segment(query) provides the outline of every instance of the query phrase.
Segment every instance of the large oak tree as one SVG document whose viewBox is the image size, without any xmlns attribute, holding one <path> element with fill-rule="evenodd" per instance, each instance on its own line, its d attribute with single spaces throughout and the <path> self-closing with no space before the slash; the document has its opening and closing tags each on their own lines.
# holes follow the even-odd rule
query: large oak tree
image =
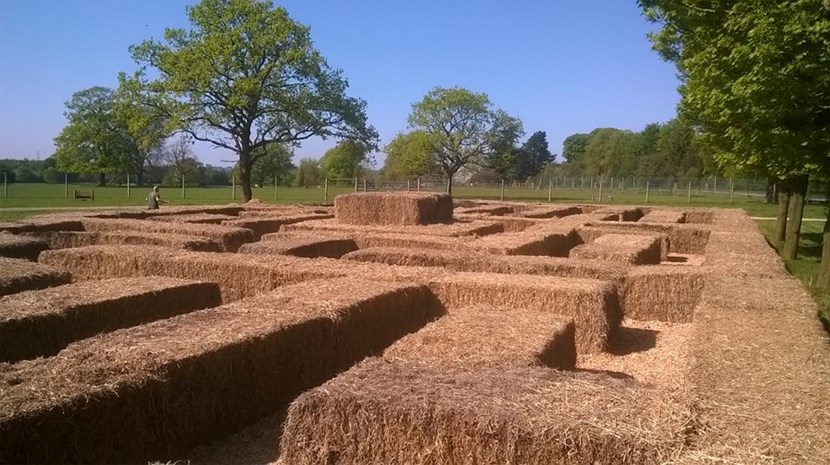
<svg viewBox="0 0 830 465">
<path fill-rule="evenodd" d="M 154 80 L 142 71 L 137 76 L 150 102 L 170 116 L 177 128 L 196 139 L 236 153 L 244 201 L 252 199 L 251 172 L 253 164 L 270 144 L 295 144 L 315 136 L 355 139 L 371 147 L 376 144 L 377 133 L 367 122 L 365 101 L 346 96 L 347 82 L 340 70 L 332 69 L 312 44 L 308 28 L 293 21 L 284 8 L 274 7 L 270 0 L 202 0 L 198 5 L 186 7 L 191 29 L 166 29 L 163 42 L 149 40 L 130 48 L 137 64 L 153 69 Z"/>
</svg>

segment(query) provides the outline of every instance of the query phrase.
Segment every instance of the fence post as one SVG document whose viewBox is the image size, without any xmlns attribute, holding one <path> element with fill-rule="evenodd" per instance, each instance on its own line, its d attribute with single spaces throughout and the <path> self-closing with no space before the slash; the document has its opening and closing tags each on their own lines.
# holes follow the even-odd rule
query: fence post
<svg viewBox="0 0 830 465">
<path fill-rule="evenodd" d="M 410 179 L 407 179 L 407 191 L 409 192 L 411 190 L 410 187 Z"/>
<path fill-rule="evenodd" d="M 691 201 L 691 185 L 692 185 L 691 181 L 689 181 L 688 186 L 687 199 L 687 203 L 690 203 Z"/>
<path fill-rule="evenodd" d="M 730 178 L 730 203 L 732 203 L 734 199 L 734 179 L 732 178 Z"/>
<path fill-rule="evenodd" d="M 129 199 L 131 198 L 130 185 L 130 175 L 131 174 L 127 173 L 127 198 Z"/>
<path fill-rule="evenodd" d="M 713 193 L 716 194 L 717 194 L 717 175 L 715 175 L 713 185 Z"/>
<path fill-rule="evenodd" d="M 417 178 L 417 191 L 420 192 L 421 190 L 421 182 L 420 178 Z"/>
<path fill-rule="evenodd" d="M 232 174 L 232 200 L 235 200 L 236 198 L 236 193 L 235 174 Z"/>
<path fill-rule="evenodd" d="M 610 179 L 609 189 L 608 190 L 609 194 L 613 191 L 614 185 L 614 179 L 613 175 Z"/>
<path fill-rule="evenodd" d="M 646 183 L 646 187 L 645 190 L 646 196 L 645 203 L 647 204 L 649 201 L 649 189 L 650 183 L 647 179 Z"/>
<path fill-rule="evenodd" d="M 549 179 L 548 199 L 549 204 L 552 200 L 552 186 L 553 182 L 552 179 Z"/>
<path fill-rule="evenodd" d="M 325 178 L 324 187 L 324 202 L 327 202 L 328 196 L 328 177 Z"/>
<path fill-rule="evenodd" d="M 503 201 L 504 199 L 504 195 L 505 183 L 503 179 L 501 182 L 500 200 Z"/>
<path fill-rule="evenodd" d="M 355 177 L 354 180 L 354 192 L 358 192 L 358 177 Z"/>
<path fill-rule="evenodd" d="M 68 198 L 68 173 L 65 173 L 65 198 Z M 4 173 L 4 185 L 5 183 L 5 171 Z"/>
<path fill-rule="evenodd" d="M 601 204 L 602 200 L 603 183 L 603 179 L 601 176 L 599 179 L 599 191 L 598 200 Z"/>
<path fill-rule="evenodd" d="M 275 174 L 274 181 L 274 201 L 277 201 L 277 190 L 278 182 L 278 178 Z"/>
<path fill-rule="evenodd" d="M 7 186 L 7 175 L 5 171 L 3 173 L 3 182 L 4 198 L 6 198 L 8 197 Z"/>
<path fill-rule="evenodd" d="M 363 192 L 366 193 L 367 191 L 367 182 L 366 178 L 364 178 L 363 183 Z"/>
<path fill-rule="evenodd" d="M 182 174 L 182 190 L 181 194 L 183 200 L 184 199 L 186 198 L 186 193 L 185 188 L 186 184 L 185 183 L 185 174 Z"/>
</svg>

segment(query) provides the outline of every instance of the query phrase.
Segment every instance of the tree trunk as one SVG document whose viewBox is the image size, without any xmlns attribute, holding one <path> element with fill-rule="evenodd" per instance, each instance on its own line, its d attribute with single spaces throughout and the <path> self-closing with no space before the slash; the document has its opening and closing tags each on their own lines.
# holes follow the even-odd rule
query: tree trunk
<svg viewBox="0 0 830 465">
<path fill-rule="evenodd" d="M 778 207 L 775 238 L 776 244 L 780 250 L 783 246 L 786 236 L 787 219 L 788 209 L 792 191 L 791 191 L 789 179 L 783 179 L 778 184 Z"/>
<path fill-rule="evenodd" d="M 786 238 L 783 250 L 782 258 L 785 260 L 793 260 L 797 258 L 804 204 L 808 185 L 808 176 L 804 175 L 792 178 L 792 193 L 789 204 L 787 225 L 786 232 Z"/>
<path fill-rule="evenodd" d="M 448 178 L 447 185 L 446 193 L 451 196 L 452 196 L 452 182 L 454 174 L 453 172 L 452 174 L 448 174 Z"/>
<path fill-rule="evenodd" d="M 98 187 L 105 187 L 106 185 L 106 173 L 101 172 L 100 174 L 99 172 L 99 182 Z"/>
<path fill-rule="evenodd" d="M 240 184 L 242 188 L 243 199 L 243 203 L 249 202 L 252 198 L 251 171 L 251 160 L 250 153 L 244 150 L 239 153 L 239 165 L 238 163 L 239 170 Z"/>
<path fill-rule="evenodd" d="M 822 242 L 822 254 L 819 274 L 818 285 L 826 291 L 830 291 L 830 207 L 827 210 L 827 218 L 824 226 Z M 830 199 L 826 199 L 826 203 L 830 204 Z"/>
<path fill-rule="evenodd" d="M 775 198 L 775 187 L 776 179 L 768 178 L 765 191 L 765 203 L 770 204 L 775 203 L 776 199 Z"/>
</svg>

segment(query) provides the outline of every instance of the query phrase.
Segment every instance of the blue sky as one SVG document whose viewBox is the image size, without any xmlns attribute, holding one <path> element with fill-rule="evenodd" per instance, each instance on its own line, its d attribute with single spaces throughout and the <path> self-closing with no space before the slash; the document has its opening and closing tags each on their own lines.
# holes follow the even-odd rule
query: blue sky
<svg viewBox="0 0 830 465">
<path fill-rule="evenodd" d="M 411 106 L 435 86 L 459 86 L 488 94 L 493 104 L 522 120 L 528 137 L 537 130 L 546 131 L 552 153 L 561 153 L 562 140 L 570 134 L 605 127 L 638 130 L 650 122 L 665 122 L 676 115 L 678 82 L 673 65 L 663 62 L 651 49 L 646 34 L 655 27 L 642 18 L 635 0 L 445 1 L 294 0 L 274 2 L 285 7 L 294 20 L 311 27 L 311 38 L 332 67 L 341 68 L 350 83 L 349 95 L 367 100 L 369 121 L 378 129 L 384 145 L 398 132 L 405 131 Z M 65 125 L 64 104 L 74 92 L 97 85 L 116 87 L 118 72 L 136 69 L 127 48 L 149 38 L 161 38 L 165 27 L 188 27 L 185 6 L 195 0 L 0 0 L 0 158 L 46 158 L 54 152 L 53 139 Z M 295 159 L 321 156 L 335 141 L 312 140 L 295 151 Z M 220 160 L 234 158 L 232 153 L 200 144 L 195 153 L 205 163 L 223 165 Z M 381 153 L 376 167 L 383 165 Z"/>
</svg>

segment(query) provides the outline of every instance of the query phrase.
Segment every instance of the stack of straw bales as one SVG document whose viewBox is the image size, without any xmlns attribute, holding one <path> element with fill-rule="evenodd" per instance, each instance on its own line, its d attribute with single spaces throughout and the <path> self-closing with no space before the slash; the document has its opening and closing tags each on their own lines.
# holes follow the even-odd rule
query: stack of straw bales
<svg viewBox="0 0 830 465">
<path fill-rule="evenodd" d="M 497 308 L 483 306 L 453 311 L 415 333 L 402 338 L 384 352 L 384 358 L 390 360 L 432 361 L 438 364 L 447 361 L 457 361 L 473 365 L 545 366 L 558 369 L 574 369 L 577 357 L 574 339 L 574 324 L 572 319 L 543 311 Z"/>
<path fill-rule="evenodd" d="M 569 373 L 537 367 L 473 367 L 463 364 L 406 361 L 392 362 L 370 359 L 320 387 L 300 396 L 290 407 L 280 446 L 280 464 L 365 463 L 450 464 L 454 463 L 497 464 L 526 464 L 667 463 L 675 460 L 693 438 L 692 423 L 693 415 L 681 398 L 628 381 L 590 373 Z"/>
<path fill-rule="evenodd" d="M 622 318 L 615 287 L 611 282 L 583 279 L 559 278 L 543 276 L 517 275 L 504 275 L 481 273 L 458 273 L 433 279 L 428 285 L 442 303 L 451 311 L 473 306 L 486 305 L 505 308 L 521 308 L 558 314 L 573 318 L 576 326 L 576 346 L 579 353 L 597 352 L 605 349 L 608 339 L 619 325 Z"/>
<path fill-rule="evenodd" d="M 640 235 L 607 234 L 599 237 L 591 243 L 580 245 L 570 250 L 570 258 L 587 259 L 622 262 L 634 265 L 659 264 L 661 260 L 661 252 L 660 239 L 654 236 Z"/>
<path fill-rule="evenodd" d="M 70 283 L 71 277 L 69 272 L 60 268 L 32 262 L 27 260 L 0 257 L 0 296 L 12 294 L 28 290 L 45 288 Z"/>
<path fill-rule="evenodd" d="M 164 461 L 179 457 L 190 447 L 218 438 L 282 408 L 299 393 L 321 383 L 370 354 L 380 354 L 392 341 L 423 326 L 440 311 L 427 287 L 351 280 L 329 280 L 299 284 L 253 299 L 177 316 L 76 342 L 53 357 L 0 366 L 0 438 L 0 456 L 8 462 L 79 462 L 110 463 Z"/>
<path fill-rule="evenodd" d="M 616 206 L 604 206 L 593 211 L 592 213 L 609 217 L 606 221 L 635 222 L 644 216 L 644 211 L 640 208 L 636 207 Z"/>
<path fill-rule="evenodd" d="M 373 192 L 338 195 L 335 199 L 335 214 L 338 222 L 346 224 L 367 225 L 395 225 L 400 226 L 423 225 L 438 223 L 448 223 L 452 221 L 453 209 L 452 198 L 446 194 L 441 194 L 414 192 Z"/>
<path fill-rule="evenodd" d="M 709 225 L 691 224 L 670 224 L 627 222 L 588 222 L 585 226 L 591 228 L 599 228 L 609 232 L 613 231 L 619 234 L 667 234 L 672 253 L 689 254 L 702 254 L 709 239 L 709 235 L 712 229 Z"/>
<path fill-rule="evenodd" d="M 338 232 L 334 230 L 307 230 L 300 229 L 269 234 L 262 237 L 261 242 L 268 242 L 273 241 L 280 242 L 302 238 L 311 238 L 331 240 L 353 241 L 358 249 L 362 249 L 378 247 L 391 247 L 421 249 L 454 250 L 461 249 L 474 238 L 465 236 L 459 237 L 434 236 L 428 235 L 408 234 L 401 232 L 395 233 L 361 232 Z"/>
<path fill-rule="evenodd" d="M 671 251 L 671 245 L 668 234 L 663 232 L 658 232 L 647 230 L 628 228 L 621 230 L 619 228 L 600 226 L 588 226 L 577 228 L 576 233 L 579 241 L 586 244 L 591 243 L 601 236 L 610 234 L 642 235 L 659 238 L 660 244 L 660 261 L 666 261 Z"/>
<path fill-rule="evenodd" d="M 31 233 L 47 242 L 50 249 L 58 249 L 96 245 L 143 245 L 160 246 L 186 250 L 209 252 L 221 252 L 224 248 L 221 240 L 208 237 L 160 233 L 149 234 L 136 231 L 88 232 L 79 231 L 50 231 L 52 232 Z"/>
<path fill-rule="evenodd" d="M 559 218 L 572 215 L 578 215 L 583 213 L 582 208 L 575 206 L 560 205 L 556 206 L 540 206 L 526 210 L 516 215 L 525 218 L 536 218 L 540 219 Z"/>
<path fill-rule="evenodd" d="M 254 235 L 251 230 L 237 227 L 203 224 L 174 223 L 166 222 L 146 221 L 130 219 L 101 219 L 87 218 L 82 220 L 84 230 L 98 232 L 109 232 L 142 231 L 149 235 L 160 233 L 191 235 L 207 237 L 221 242 L 225 251 L 234 252 L 243 244 L 254 241 Z"/>
<path fill-rule="evenodd" d="M 0 298 L 0 361 L 13 362 L 24 359 L 53 355 L 72 342 L 98 334 L 200 309 L 219 305 L 222 301 L 217 284 L 189 281 L 160 277 L 120 278 L 91 282 L 82 282 L 46 289 L 23 292 Z"/>
<path fill-rule="evenodd" d="M 358 250 L 354 240 L 350 239 L 302 237 L 294 236 L 283 236 L 278 239 L 273 235 L 268 241 L 258 242 L 243 245 L 238 252 L 244 254 L 264 254 L 287 255 L 308 258 L 326 257 L 331 258 L 340 258 L 345 254 Z"/>
<path fill-rule="evenodd" d="M 509 233 L 482 237 L 470 243 L 471 248 L 494 254 L 507 255 L 530 255 L 566 257 L 571 249 L 576 243 L 577 236 L 572 229 L 564 232 L 544 231 L 539 231 L 535 229 L 529 229 L 523 232 Z"/>
<path fill-rule="evenodd" d="M 408 234 L 413 235 L 455 237 L 472 236 L 484 236 L 504 232 L 501 223 L 489 220 L 483 221 L 458 221 L 448 224 L 415 225 L 411 226 L 387 225 L 369 225 L 363 226 L 339 223 L 338 220 L 322 220 L 308 221 L 284 226 L 280 231 L 293 232 L 324 232 L 364 234 L 368 233 L 377 234 Z"/>
<path fill-rule="evenodd" d="M 634 267 L 627 273 L 619 290 L 621 304 L 627 318 L 646 321 L 656 320 L 660 321 L 685 323 L 693 320 L 694 311 L 703 292 L 705 278 L 712 270 L 698 267 L 653 266 L 649 267 Z"/>
<path fill-rule="evenodd" d="M 638 222 L 645 223 L 686 223 L 685 219 L 686 213 L 681 210 L 657 209 L 651 211 L 638 220 Z"/>
<path fill-rule="evenodd" d="M 209 213 L 187 213 L 189 214 L 166 215 L 149 216 L 147 219 L 172 223 L 212 224 L 217 225 L 226 220 L 236 219 L 237 217 L 228 215 Z"/>
<path fill-rule="evenodd" d="M 18 258 L 36 261 L 39 254 L 48 248 L 48 244 L 44 241 L 29 237 L 10 234 L 0 233 L 0 257 Z"/>
<path fill-rule="evenodd" d="M 299 214 L 274 216 L 268 217 L 250 217 L 227 220 L 222 222 L 223 225 L 249 229 L 253 231 L 255 240 L 260 240 L 260 238 L 266 234 L 273 233 L 280 231 L 283 226 L 308 221 L 333 218 L 334 214 L 301 213 Z"/>
</svg>

